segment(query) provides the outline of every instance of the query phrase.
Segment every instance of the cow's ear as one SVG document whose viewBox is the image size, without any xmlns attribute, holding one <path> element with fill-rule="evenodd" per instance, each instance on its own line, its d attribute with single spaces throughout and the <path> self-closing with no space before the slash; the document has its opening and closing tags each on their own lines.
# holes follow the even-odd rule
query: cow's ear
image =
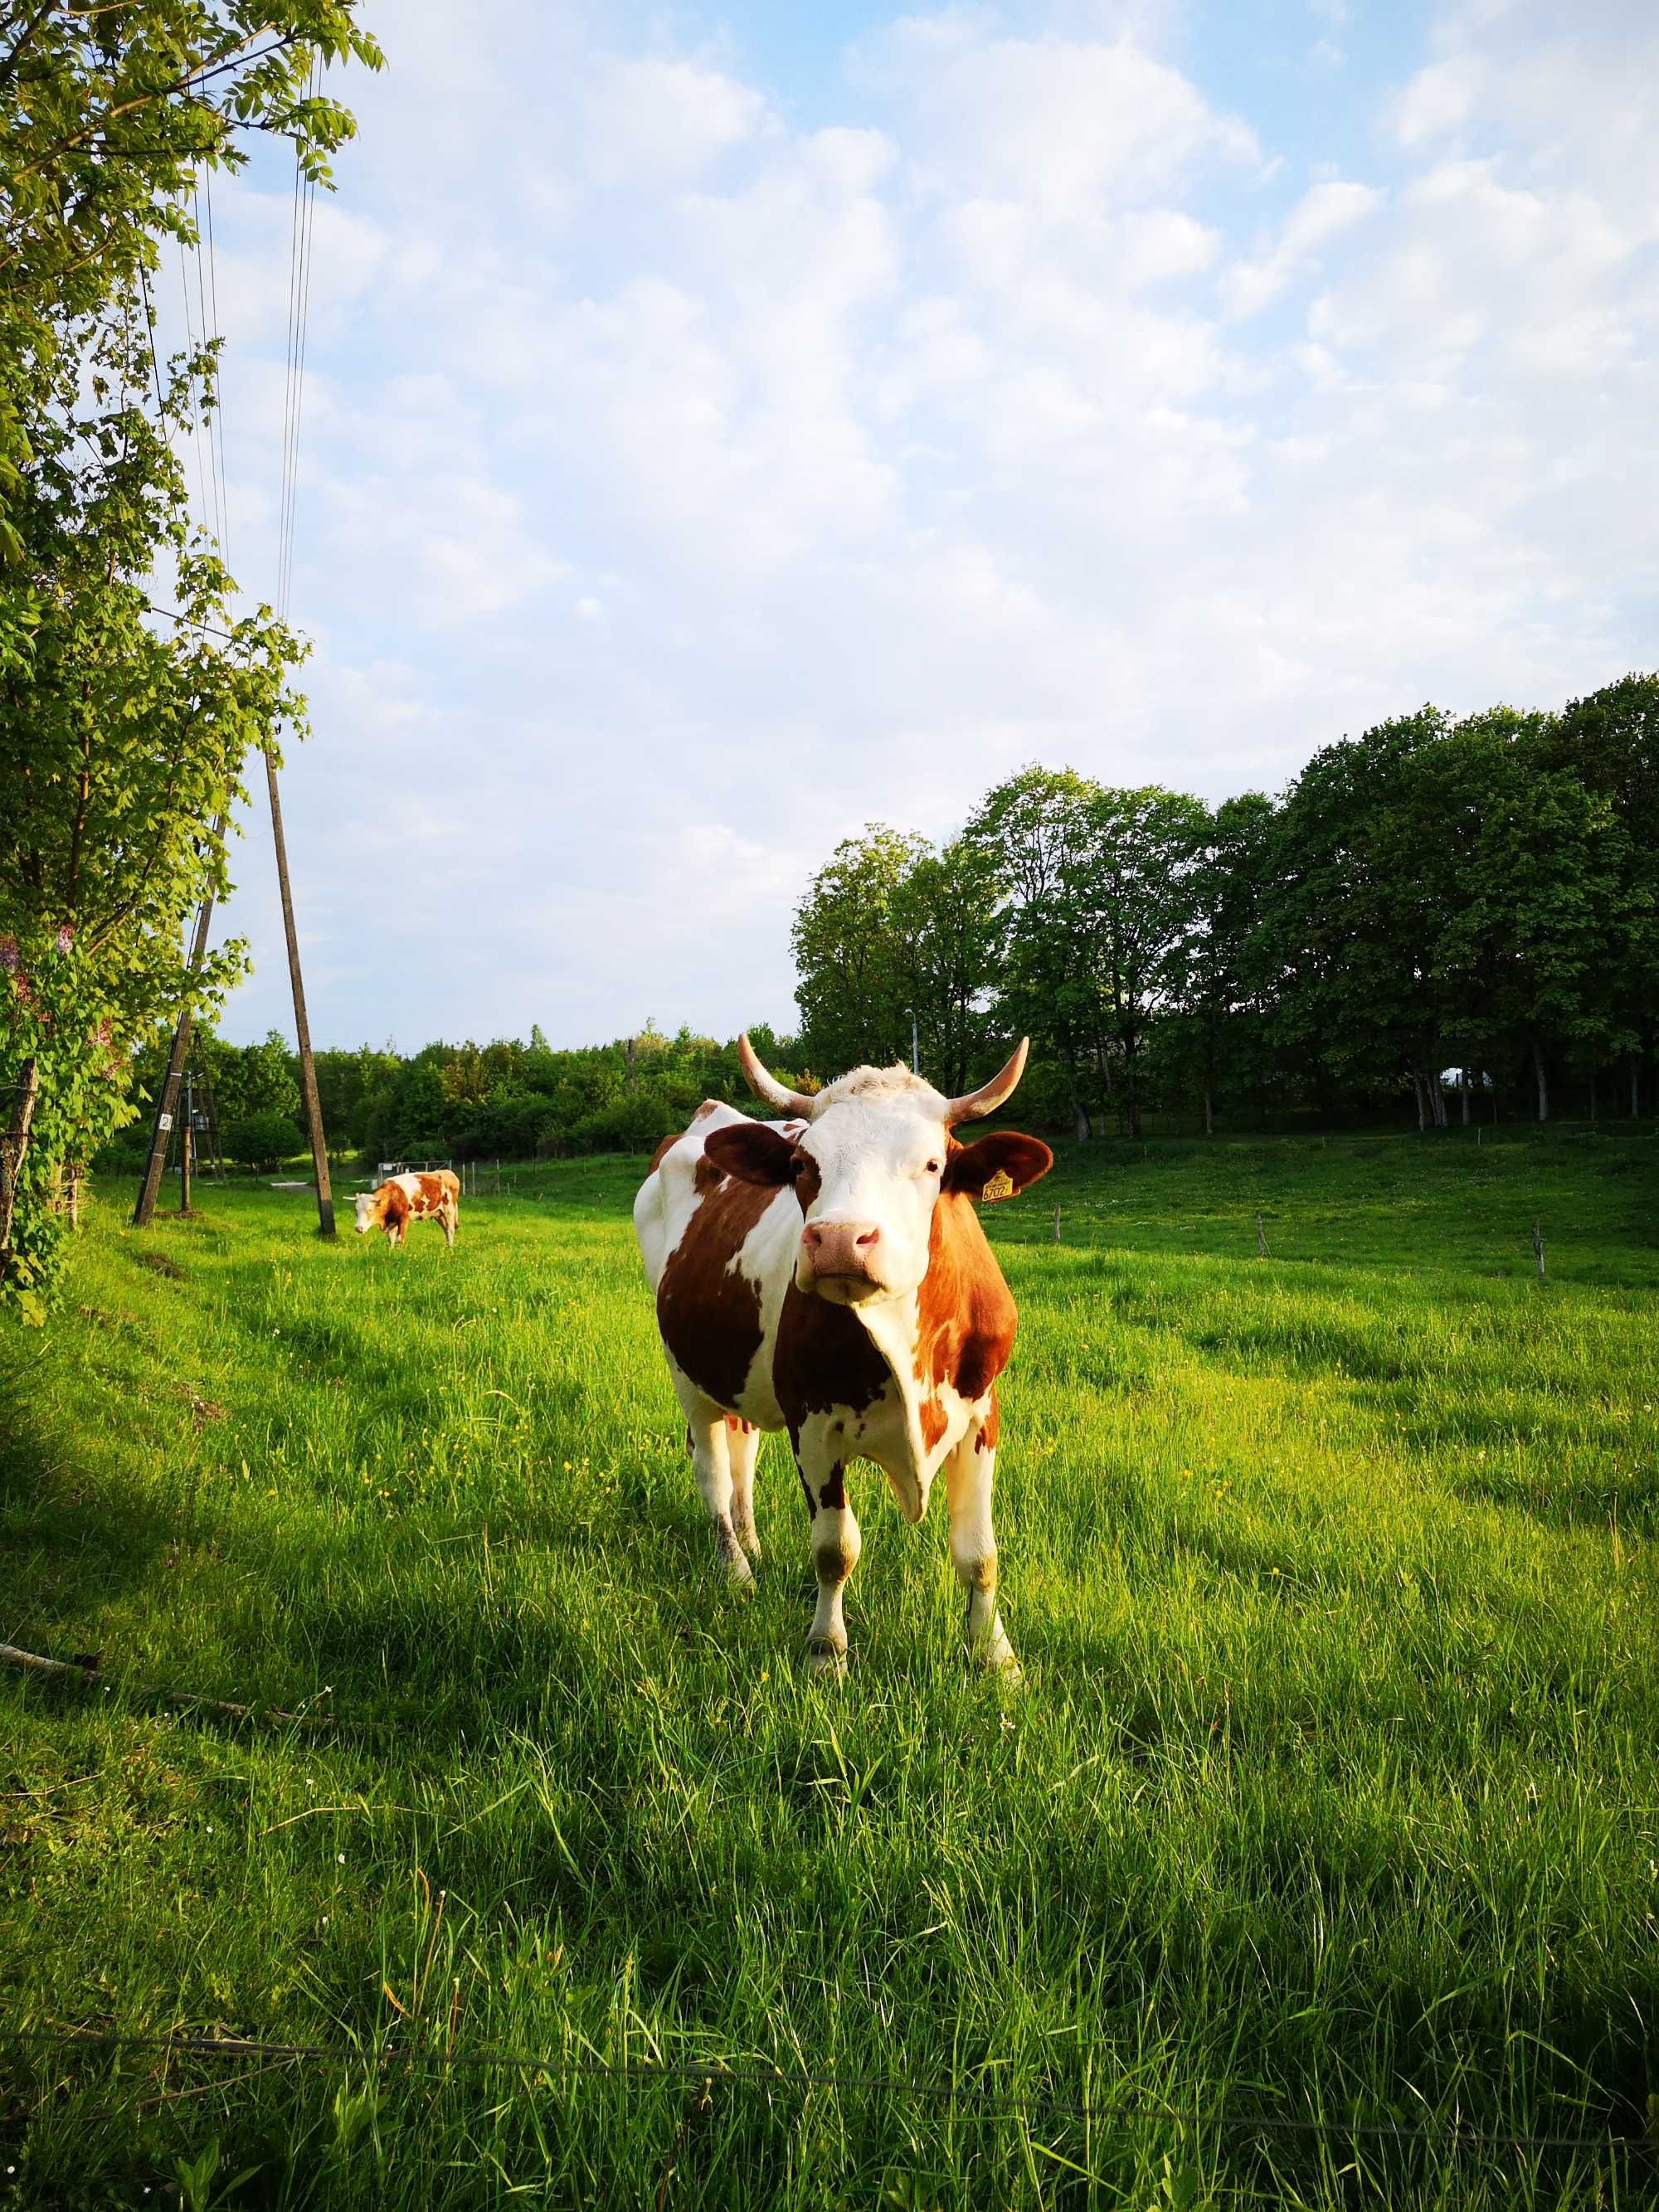
<svg viewBox="0 0 1659 2212">
<path fill-rule="evenodd" d="M 745 1121 L 721 1127 L 704 1139 L 703 1152 L 723 1173 L 754 1185 L 783 1187 L 793 1179 L 794 1146 L 774 1127 L 760 1122 Z"/>
<path fill-rule="evenodd" d="M 975 1200 L 991 1200 L 1012 1196 L 1034 1183 L 1053 1166 L 1053 1152 L 1042 1141 L 1015 1132 L 994 1132 L 970 1145 L 951 1146 L 941 1186 L 944 1190 L 960 1193 Z"/>
</svg>

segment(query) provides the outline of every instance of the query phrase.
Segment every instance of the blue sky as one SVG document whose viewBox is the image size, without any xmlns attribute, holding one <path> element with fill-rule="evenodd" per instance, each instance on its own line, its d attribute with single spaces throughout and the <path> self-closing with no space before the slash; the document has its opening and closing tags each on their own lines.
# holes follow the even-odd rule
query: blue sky
<svg viewBox="0 0 1659 2212">
<path fill-rule="evenodd" d="M 292 753 L 283 790 L 315 1038 L 329 1043 L 529 1034 L 573 1043 L 683 1021 L 712 1033 L 792 1018 L 791 907 L 837 840 L 878 819 L 948 837 L 988 783 L 1032 759 L 1206 794 L 1280 786 L 1318 745 L 1416 704 L 1555 703 L 1654 658 L 1659 156 L 1641 88 L 1659 82 L 1659 10 L 1550 0 L 1266 0 L 1258 7 L 1125 0 L 965 8 L 646 8 L 480 0 L 459 42 L 449 0 L 372 9 L 391 66 L 343 85 L 362 127 L 317 215 L 292 612 L 311 637 L 312 738 Z M 253 598 L 272 592 L 286 318 L 289 184 L 270 149 L 237 185 L 216 188 L 232 565 Z M 264 816 L 253 809 L 225 925 L 251 939 L 257 969 L 227 1010 L 230 1036 L 290 1025 Z"/>
</svg>

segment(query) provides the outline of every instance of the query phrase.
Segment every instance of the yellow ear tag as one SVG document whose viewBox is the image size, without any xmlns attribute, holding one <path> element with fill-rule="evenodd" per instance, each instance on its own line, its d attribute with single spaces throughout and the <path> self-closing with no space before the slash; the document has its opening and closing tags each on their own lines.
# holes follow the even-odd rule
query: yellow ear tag
<svg viewBox="0 0 1659 2212">
<path fill-rule="evenodd" d="M 981 1195 L 983 1200 L 994 1201 L 1007 1198 L 1015 1194 L 1015 1183 L 1006 1170 L 1000 1170 L 982 1185 Z"/>
</svg>

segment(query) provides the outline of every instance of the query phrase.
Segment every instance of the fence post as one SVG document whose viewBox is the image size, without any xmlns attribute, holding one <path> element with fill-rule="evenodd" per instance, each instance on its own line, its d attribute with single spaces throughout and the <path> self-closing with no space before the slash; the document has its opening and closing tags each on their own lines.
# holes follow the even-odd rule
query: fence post
<svg viewBox="0 0 1659 2212">
<path fill-rule="evenodd" d="M 1534 1220 L 1532 1228 L 1532 1243 L 1534 1256 L 1538 1279 L 1541 1283 L 1546 1280 L 1546 1262 L 1545 1259 L 1546 1242 L 1542 1236 L 1539 1222 Z"/>
<path fill-rule="evenodd" d="M 1258 1256 L 1265 1258 L 1267 1255 L 1261 1214 L 1258 1210 L 1255 1217 Z"/>
<path fill-rule="evenodd" d="M 1054 1210 L 1053 1236 L 1054 1243 L 1058 1245 L 1061 1241 L 1060 1216 L 1060 1207 L 1057 1205 Z"/>
</svg>

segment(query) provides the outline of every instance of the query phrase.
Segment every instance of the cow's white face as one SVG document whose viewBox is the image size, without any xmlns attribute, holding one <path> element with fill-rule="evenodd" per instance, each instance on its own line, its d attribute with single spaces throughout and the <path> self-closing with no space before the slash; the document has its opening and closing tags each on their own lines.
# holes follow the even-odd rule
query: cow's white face
<svg viewBox="0 0 1659 2212">
<path fill-rule="evenodd" d="M 359 1194 L 355 1196 L 356 1231 L 360 1236 L 368 1233 L 374 1224 L 374 1194 Z"/>
<path fill-rule="evenodd" d="M 858 1069 L 817 1096 L 810 1121 L 776 1124 L 741 1121 L 714 1129 L 704 1141 L 705 1156 L 724 1173 L 760 1186 L 792 1187 L 803 1217 L 793 1273 L 798 1291 L 833 1303 L 861 1305 L 908 1296 L 919 1289 L 928 1272 L 933 1214 L 942 1192 L 975 1200 L 1008 1196 L 1035 1181 L 1052 1165 L 1052 1154 L 1037 1139 L 1000 1131 L 964 1146 L 950 1133 L 948 1102 L 924 1081 L 900 1067 Z"/>
<path fill-rule="evenodd" d="M 907 1295 L 918 1288 L 927 1271 L 932 1219 L 949 1154 L 942 1106 L 920 1085 L 914 1095 L 849 1099 L 831 1105 L 799 1137 L 796 1190 L 805 1212 L 794 1273 L 798 1289 L 837 1304 L 862 1304 Z"/>
</svg>

